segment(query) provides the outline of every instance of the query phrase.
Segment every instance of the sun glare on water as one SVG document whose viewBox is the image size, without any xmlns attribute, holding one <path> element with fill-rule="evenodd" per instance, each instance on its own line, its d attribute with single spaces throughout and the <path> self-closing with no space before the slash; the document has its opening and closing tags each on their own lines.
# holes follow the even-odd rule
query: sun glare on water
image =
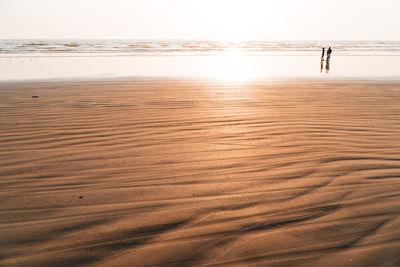
<svg viewBox="0 0 400 267">
<path fill-rule="evenodd" d="M 232 82 L 242 82 L 254 79 L 255 78 L 250 69 L 245 59 L 245 54 L 237 48 L 233 48 L 222 54 L 224 55 L 218 56 L 217 62 L 212 70 L 214 72 L 210 75 L 214 78 L 221 81 Z"/>
</svg>

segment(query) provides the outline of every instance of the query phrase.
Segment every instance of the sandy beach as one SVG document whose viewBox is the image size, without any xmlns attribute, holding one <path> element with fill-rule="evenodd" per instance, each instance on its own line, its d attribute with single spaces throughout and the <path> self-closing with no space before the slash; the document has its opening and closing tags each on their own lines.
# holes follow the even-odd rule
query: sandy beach
<svg viewBox="0 0 400 267">
<path fill-rule="evenodd" d="M 54 82 L 4 82 L 0 87 L 0 266 L 368 266 L 400 266 L 400 82 L 392 81 L 290 80 L 230 84 L 212 81 L 146 79 Z"/>
</svg>

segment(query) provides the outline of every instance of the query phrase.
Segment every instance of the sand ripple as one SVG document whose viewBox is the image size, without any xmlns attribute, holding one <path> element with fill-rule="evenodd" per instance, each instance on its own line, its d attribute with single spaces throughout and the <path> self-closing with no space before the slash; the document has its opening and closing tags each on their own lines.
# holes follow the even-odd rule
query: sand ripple
<svg viewBox="0 0 400 267">
<path fill-rule="evenodd" d="M 258 84 L 227 85 L 208 82 L 136 80 L 132 81 L 0 84 L 0 249 L 0 266 L 255 266 L 400 266 L 400 84 L 393 82 L 273 82 Z"/>
</svg>

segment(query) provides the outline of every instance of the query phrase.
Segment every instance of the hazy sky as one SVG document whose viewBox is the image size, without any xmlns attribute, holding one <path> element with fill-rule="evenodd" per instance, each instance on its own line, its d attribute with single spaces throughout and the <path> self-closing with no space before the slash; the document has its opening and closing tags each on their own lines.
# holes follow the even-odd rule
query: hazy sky
<svg viewBox="0 0 400 267">
<path fill-rule="evenodd" d="M 226 39 L 309 39 L 314 40 L 353 39 L 400 40 L 400 0 L 224 0 L 0 0 L 0 38 L 104 38 L 175 39 L 203 39 L 207 38 Z"/>
</svg>

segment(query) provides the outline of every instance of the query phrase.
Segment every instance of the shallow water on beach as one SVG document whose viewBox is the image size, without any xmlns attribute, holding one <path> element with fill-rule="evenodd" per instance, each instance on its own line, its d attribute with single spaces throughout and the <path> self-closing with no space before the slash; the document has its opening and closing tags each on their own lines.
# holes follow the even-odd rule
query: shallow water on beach
<svg viewBox="0 0 400 267">
<path fill-rule="evenodd" d="M 324 79 L 335 78 L 356 78 L 369 79 L 380 78 L 387 79 L 400 77 L 400 57 L 394 56 L 333 56 L 329 63 L 325 61 L 321 62 L 320 56 L 251 56 L 238 53 L 228 53 L 220 56 L 144 56 L 120 57 L 116 56 L 106 57 L 80 57 L 76 56 L 66 57 L 26 57 L 0 58 L 0 81 L 59 79 L 95 79 L 124 77 L 129 78 L 145 77 L 152 78 L 188 78 L 201 79 L 205 78 L 233 82 L 243 82 L 261 79 L 278 78 L 320 78 Z"/>
</svg>

